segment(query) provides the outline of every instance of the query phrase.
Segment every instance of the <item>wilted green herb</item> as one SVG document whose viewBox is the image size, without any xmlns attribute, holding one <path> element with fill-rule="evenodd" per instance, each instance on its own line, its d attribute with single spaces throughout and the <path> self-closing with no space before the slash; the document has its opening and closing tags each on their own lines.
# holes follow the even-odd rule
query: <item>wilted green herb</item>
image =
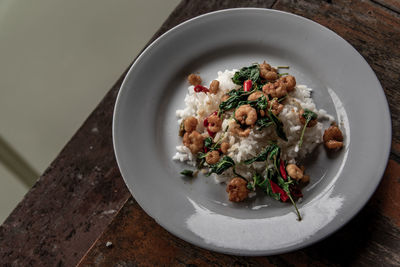
<svg viewBox="0 0 400 267">
<path fill-rule="evenodd" d="M 248 160 L 244 161 L 244 164 L 249 165 L 247 164 L 251 164 L 254 162 L 260 162 L 265 161 L 268 159 L 272 160 L 275 158 L 279 158 L 280 156 L 280 150 L 279 146 L 274 143 L 272 143 L 264 149 L 260 154 L 253 158 Z M 269 154 L 269 158 L 268 156 Z"/>
<path fill-rule="evenodd" d="M 230 97 L 225 101 L 221 102 L 219 106 L 219 114 L 223 113 L 225 111 L 238 107 L 240 102 L 242 101 L 246 101 L 248 96 L 249 95 L 253 92 L 246 92 L 240 89 L 238 90 L 233 90 L 229 92 Z"/>
<path fill-rule="evenodd" d="M 207 174 L 208 176 L 213 173 L 215 173 L 219 175 L 231 167 L 232 167 L 236 164 L 235 163 L 232 158 L 228 156 L 224 156 L 219 162 L 215 164 L 210 166 L 210 170 L 208 174 Z"/>
<path fill-rule="evenodd" d="M 274 124 L 269 118 L 270 117 L 263 117 L 265 118 L 261 118 L 256 121 L 256 125 L 260 127 L 257 128 L 257 130 L 260 130 Z"/>
<path fill-rule="evenodd" d="M 260 74 L 258 65 L 254 65 L 248 67 L 244 67 L 234 74 L 234 76 L 232 79 L 232 80 L 235 84 L 242 85 L 243 85 L 244 81 L 249 80 L 256 84 L 259 79 L 259 74 Z"/>
<path fill-rule="evenodd" d="M 256 100 L 257 102 L 256 101 L 256 106 L 258 110 L 263 110 L 267 109 L 268 105 L 268 101 L 266 97 L 264 95 L 262 96 Z"/>
<path fill-rule="evenodd" d="M 270 108 L 268 111 L 269 116 L 271 120 L 275 125 L 276 132 L 278 136 L 282 139 L 286 141 L 288 141 L 288 140 L 285 133 L 283 129 L 283 124 L 279 119 L 277 116 L 275 116 L 271 110 Z"/>
<path fill-rule="evenodd" d="M 312 120 L 314 120 L 318 118 L 317 114 L 308 109 L 305 109 L 303 114 L 302 115 L 306 120 L 306 122 L 304 126 L 300 137 L 299 144 L 299 149 L 301 148 L 305 131 L 305 130 L 307 127 L 308 123 Z"/>
<path fill-rule="evenodd" d="M 205 147 L 210 150 L 213 142 L 213 139 L 211 137 L 207 137 L 204 141 L 204 147 Z"/>
<path fill-rule="evenodd" d="M 188 177 L 192 177 L 194 176 L 194 172 L 191 170 L 189 170 L 185 169 L 181 171 L 180 174 Z"/>
</svg>

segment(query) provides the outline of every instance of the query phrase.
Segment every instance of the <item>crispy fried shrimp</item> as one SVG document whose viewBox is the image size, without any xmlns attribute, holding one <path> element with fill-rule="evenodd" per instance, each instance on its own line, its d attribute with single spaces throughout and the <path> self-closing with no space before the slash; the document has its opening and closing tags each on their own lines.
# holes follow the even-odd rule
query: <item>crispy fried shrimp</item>
<svg viewBox="0 0 400 267">
<path fill-rule="evenodd" d="M 223 102 L 229 99 L 230 96 L 226 94 L 224 94 L 221 98 L 221 102 Z"/>
<path fill-rule="evenodd" d="M 246 128 L 246 129 L 241 128 L 239 124 L 235 123 L 230 129 L 231 132 L 238 135 L 238 136 L 243 137 L 248 137 L 250 133 L 251 129 L 250 128 Z"/>
<path fill-rule="evenodd" d="M 243 105 L 236 109 L 235 114 L 235 119 L 241 123 L 241 124 L 252 125 L 257 121 L 257 111 L 249 105 L 247 104 L 245 105 Z"/>
<path fill-rule="evenodd" d="M 286 89 L 289 93 L 290 92 L 294 89 L 296 85 L 296 81 L 295 77 L 291 75 L 287 75 L 287 76 L 282 77 L 278 80 L 282 83 L 286 85 Z"/>
<path fill-rule="evenodd" d="M 188 77 L 188 82 L 192 85 L 194 86 L 199 85 L 202 83 L 202 80 L 200 76 L 195 74 L 190 74 Z"/>
<path fill-rule="evenodd" d="M 187 118 L 184 121 L 184 128 L 185 132 L 189 132 L 189 133 L 195 130 L 196 130 L 197 124 L 198 124 L 198 120 L 195 117 L 191 116 Z"/>
<path fill-rule="evenodd" d="M 304 111 L 302 108 L 299 113 L 299 118 L 300 122 L 304 125 L 306 124 L 306 119 L 303 117 Z M 314 120 L 309 121 L 309 124 L 308 122 L 307 127 L 313 127 L 317 124 L 317 120 L 316 119 Z"/>
<path fill-rule="evenodd" d="M 324 144 L 326 148 L 334 150 L 343 147 L 343 135 L 341 131 L 336 125 L 332 125 L 326 130 L 325 131 L 323 137 Z"/>
<path fill-rule="evenodd" d="M 211 165 L 215 164 L 219 161 L 220 157 L 219 152 L 214 150 L 215 151 L 212 151 L 208 153 L 207 152 L 206 158 L 206 162 Z"/>
<path fill-rule="evenodd" d="M 264 61 L 265 62 L 259 65 L 260 69 L 260 76 L 264 79 L 268 81 L 274 81 L 279 78 L 278 77 L 277 70 L 274 68 L 273 68 L 268 64 Z"/>
<path fill-rule="evenodd" d="M 222 120 L 216 115 L 214 114 L 207 118 L 208 122 L 208 130 L 214 133 L 215 133 L 219 132 L 222 128 Z"/>
<path fill-rule="evenodd" d="M 228 150 L 230 146 L 229 143 L 225 142 L 222 142 L 220 146 L 221 151 L 223 154 L 227 154 Z"/>
<path fill-rule="evenodd" d="M 249 191 L 247 188 L 247 181 L 241 178 L 237 177 L 235 177 L 229 182 L 227 186 L 226 191 L 228 194 L 229 201 L 236 202 L 240 202 L 244 200 L 248 197 Z"/>
<path fill-rule="evenodd" d="M 284 106 L 277 101 L 277 99 L 274 99 L 268 102 L 268 108 L 271 108 L 271 110 L 274 115 L 278 115 L 283 109 Z"/>
<path fill-rule="evenodd" d="M 293 164 L 289 164 L 286 166 L 286 170 L 289 176 L 294 179 L 297 180 L 301 180 L 304 176 L 303 170 L 298 167 L 297 165 Z"/>
<path fill-rule="evenodd" d="M 217 93 L 219 89 L 219 84 L 220 84 L 218 80 L 213 80 L 210 85 L 209 90 L 212 94 L 217 94 Z"/>
<path fill-rule="evenodd" d="M 279 98 L 285 96 L 287 93 L 286 85 L 283 83 L 279 81 L 274 82 L 276 83 L 268 83 L 264 85 L 262 89 L 265 94 L 270 95 L 274 98 Z"/>
<path fill-rule="evenodd" d="M 194 131 L 190 133 L 186 132 L 183 138 L 183 144 L 187 147 L 189 148 L 193 155 L 194 154 L 195 154 L 202 150 L 204 141 L 204 137 L 198 132 L 196 131 Z"/>
<path fill-rule="evenodd" d="M 264 95 L 263 92 L 259 91 L 257 91 L 249 95 L 247 100 L 251 101 L 256 100 Z"/>
</svg>

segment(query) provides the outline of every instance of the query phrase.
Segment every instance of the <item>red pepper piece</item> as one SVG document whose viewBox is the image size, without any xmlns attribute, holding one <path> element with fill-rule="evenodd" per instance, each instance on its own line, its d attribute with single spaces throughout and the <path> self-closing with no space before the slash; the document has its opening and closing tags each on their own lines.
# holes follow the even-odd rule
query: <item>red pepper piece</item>
<svg viewBox="0 0 400 267">
<path fill-rule="evenodd" d="M 280 195 L 280 199 L 284 202 L 286 202 L 289 198 L 286 192 L 281 188 L 274 182 L 272 180 L 268 180 L 270 181 L 271 188 L 273 193 L 279 193 Z"/>
<path fill-rule="evenodd" d="M 284 180 L 287 180 L 287 174 L 285 169 L 285 165 L 283 160 L 280 160 L 280 171 L 281 175 Z"/>
<path fill-rule="evenodd" d="M 203 123 L 204 127 L 207 127 L 209 123 L 208 122 L 208 117 L 204 119 Z"/>
<path fill-rule="evenodd" d="M 243 85 L 243 90 L 246 92 L 250 92 L 252 88 L 252 81 L 250 80 L 246 80 Z"/>
<path fill-rule="evenodd" d="M 194 88 L 194 91 L 198 93 L 198 92 L 202 92 L 207 93 L 209 92 L 209 89 L 205 87 L 200 85 L 196 85 Z"/>
<path fill-rule="evenodd" d="M 213 132 L 211 132 L 207 127 L 207 131 L 210 136 L 210 137 L 215 138 L 213 137 L 217 134 Z"/>
<path fill-rule="evenodd" d="M 218 113 L 218 111 L 214 111 L 214 112 L 209 115 L 209 116 L 204 119 L 203 123 L 204 127 L 208 127 L 208 118 L 213 115 L 217 115 Z"/>
</svg>

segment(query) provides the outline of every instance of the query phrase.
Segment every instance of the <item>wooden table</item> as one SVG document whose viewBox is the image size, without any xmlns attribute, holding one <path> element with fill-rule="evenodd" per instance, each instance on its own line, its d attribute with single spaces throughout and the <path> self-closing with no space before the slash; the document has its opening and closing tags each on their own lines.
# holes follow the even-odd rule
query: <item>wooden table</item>
<svg viewBox="0 0 400 267">
<path fill-rule="evenodd" d="M 181 2 L 154 36 L 153 40 L 165 31 L 186 20 L 201 14 L 216 10 L 235 7 L 259 7 L 283 10 L 309 18 L 333 30 L 353 45 L 365 58 L 376 73 L 383 87 L 390 106 L 393 128 L 393 135 L 390 159 L 380 186 L 366 206 L 352 221 L 330 237 L 312 246 L 295 252 L 269 257 L 239 257 L 225 255 L 201 249 L 171 235 L 145 214 L 132 197 L 121 178 L 114 156 L 111 135 L 111 127 L 114 102 L 125 72 L 57 157 L 0 228 L 0 262 L 7 266 L 92 266 L 156 266 L 163 265 L 212 266 L 246 266 L 264 265 L 268 266 L 305 265 L 327 266 L 346 265 L 383 266 L 400 265 L 400 126 L 399 121 L 400 105 L 400 2 L 395 0 L 375 0 L 353 1 L 337 0 L 327 1 L 251 0 L 241 1 L 235 0 L 217 1 L 187 0 Z"/>
</svg>

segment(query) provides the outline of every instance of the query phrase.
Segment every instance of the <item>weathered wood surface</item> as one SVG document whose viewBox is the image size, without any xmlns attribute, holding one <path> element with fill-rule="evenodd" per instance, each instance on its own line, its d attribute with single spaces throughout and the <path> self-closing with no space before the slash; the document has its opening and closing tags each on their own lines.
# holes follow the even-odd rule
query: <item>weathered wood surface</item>
<svg viewBox="0 0 400 267">
<path fill-rule="evenodd" d="M 373 1 L 344 0 L 328 1 L 301 1 L 279 0 L 274 6 L 274 8 L 289 12 L 306 17 L 327 27 L 332 30 L 345 39 L 358 50 L 358 51 L 367 61 L 375 72 L 385 92 L 389 105 L 392 118 L 392 126 L 393 142 L 400 143 L 400 46 L 400 14 L 382 5 L 387 2 L 390 8 L 393 1 L 388 1 L 380 0 L 380 5 Z M 400 155 L 393 150 L 391 151 L 400 159 Z M 359 100 L 362 101 L 362 95 Z"/>
<path fill-rule="evenodd" d="M 220 1 L 185 0 L 179 5 L 155 35 L 153 39 L 179 23 L 201 14 L 220 9 L 235 7 L 271 7 L 295 13 L 311 19 L 333 30 L 347 40 L 364 56 L 376 73 L 386 93 L 392 114 L 393 138 L 391 158 L 379 189 L 364 209 L 345 227 L 327 239 L 303 250 L 278 256 L 250 258 L 227 256 L 197 248 L 169 234 L 144 213 L 130 195 L 123 182 L 114 158 L 111 137 L 111 126 L 113 106 L 123 75 L 23 200 L 0 228 L 0 262 L 7 266 L 46 265 L 72 266 L 79 262 L 82 266 L 93 265 L 109 266 L 118 264 L 151 266 L 158 265 L 299 265 L 380 265 L 385 266 L 400 265 L 400 233 L 400 217 L 399 213 L 400 193 L 400 128 L 399 118 L 400 58 L 400 17 L 398 13 L 398 2 L 391 0 L 359 1 L 285 1 L 228 0 Z M 107 241 L 114 242 L 111 248 L 105 246 Z"/>
</svg>

